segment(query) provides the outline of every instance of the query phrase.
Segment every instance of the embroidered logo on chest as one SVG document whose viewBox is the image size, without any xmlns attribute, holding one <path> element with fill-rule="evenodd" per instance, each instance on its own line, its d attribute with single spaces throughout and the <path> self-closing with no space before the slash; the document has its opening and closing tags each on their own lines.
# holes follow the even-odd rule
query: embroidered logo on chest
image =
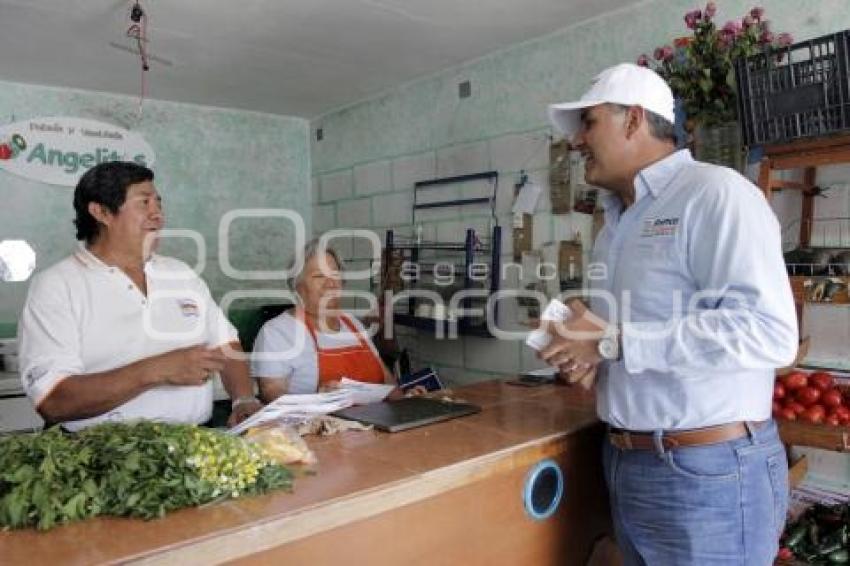
<svg viewBox="0 0 850 566">
<path fill-rule="evenodd" d="M 194 318 L 198 317 L 200 313 L 199 308 L 196 302 L 190 299 L 178 299 L 178 304 L 180 309 L 183 316 L 187 318 Z"/>
<path fill-rule="evenodd" d="M 650 218 L 644 219 L 641 231 L 641 237 L 650 237 L 671 236 L 675 234 L 679 223 L 679 217 L 675 218 Z"/>
</svg>

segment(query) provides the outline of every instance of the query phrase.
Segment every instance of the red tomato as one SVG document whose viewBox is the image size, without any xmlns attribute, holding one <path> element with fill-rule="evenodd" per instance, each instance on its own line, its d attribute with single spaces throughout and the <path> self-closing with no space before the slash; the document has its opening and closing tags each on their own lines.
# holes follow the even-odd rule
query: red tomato
<svg viewBox="0 0 850 566">
<path fill-rule="evenodd" d="M 806 409 L 804 413 L 801 415 L 804 420 L 813 424 L 818 424 L 824 421 L 825 415 L 825 408 L 821 405 L 812 405 Z"/>
<path fill-rule="evenodd" d="M 840 391 L 834 388 L 832 388 L 822 393 L 821 398 L 821 402 L 824 406 L 829 407 L 836 407 L 841 406 L 843 401 L 842 396 Z"/>
<path fill-rule="evenodd" d="M 809 407 L 818 402 L 821 396 L 821 391 L 813 387 L 807 386 L 797 389 L 795 392 L 796 399 L 805 407 Z"/>
<path fill-rule="evenodd" d="M 794 556 L 793 552 L 787 547 L 783 547 L 779 549 L 777 556 L 778 559 L 786 561 L 793 560 Z"/>
<path fill-rule="evenodd" d="M 808 384 L 822 391 L 826 391 L 832 387 L 834 382 L 832 374 L 828 372 L 819 371 L 813 373 L 808 376 Z"/>
<path fill-rule="evenodd" d="M 830 425 L 831 426 L 840 426 L 841 422 L 840 423 L 840 418 L 835 413 L 831 413 L 833 414 L 828 415 L 825 420 L 826 424 Z"/>
<path fill-rule="evenodd" d="M 804 387 L 808 384 L 808 376 L 803 372 L 795 371 L 784 376 L 782 382 L 786 390 L 792 390 Z"/>
<path fill-rule="evenodd" d="M 774 400 L 778 400 L 784 398 L 786 394 L 785 388 L 783 384 L 777 381 L 774 385 L 774 389 L 773 398 Z"/>
<path fill-rule="evenodd" d="M 833 412 L 837 415 L 842 422 L 842 424 L 846 424 L 850 423 L 850 408 L 844 406 L 840 406 L 835 408 Z"/>
<path fill-rule="evenodd" d="M 12 154 L 11 148 L 6 144 L 0 144 L 0 160 L 7 160 L 11 158 Z"/>
<path fill-rule="evenodd" d="M 772 415 L 775 417 L 779 417 L 781 416 L 781 412 L 783 409 L 782 405 L 777 401 L 773 401 L 772 404 Z"/>
<path fill-rule="evenodd" d="M 782 409 L 781 414 L 781 418 L 782 418 L 786 420 L 792 421 L 796 420 L 797 416 L 797 415 L 792 409 L 785 407 L 787 408 Z"/>
<path fill-rule="evenodd" d="M 798 402 L 794 401 L 789 401 L 784 407 L 793 411 L 795 415 L 799 415 L 803 413 L 806 409 L 803 405 Z"/>
</svg>

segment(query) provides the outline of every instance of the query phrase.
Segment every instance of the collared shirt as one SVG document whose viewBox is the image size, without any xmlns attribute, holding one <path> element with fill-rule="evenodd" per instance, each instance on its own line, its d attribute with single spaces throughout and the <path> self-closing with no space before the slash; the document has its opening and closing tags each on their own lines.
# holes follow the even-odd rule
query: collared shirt
<svg viewBox="0 0 850 566">
<path fill-rule="evenodd" d="M 619 196 L 604 196 L 605 223 L 596 240 L 589 272 L 592 311 L 623 328 L 621 361 L 606 363 L 600 368 L 596 406 L 600 417 L 611 425 L 632 430 L 687 429 L 745 420 L 763 420 L 770 417 L 774 369 L 791 363 L 796 353 L 798 334 L 795 307 L 781 251 L 781 227 L 765 199 L 754 185 L 730 169 L 694 161 L 687 150 L 678 151 L 644 169 L 635 178 L 636 201 L 625 210 Z"/>
<path fill-rule="evenodd" d="M 147 292 L 146 297 L 122 270 L 106 265 L 82 246 L 76 253 L 42 272 L 33 278 L 19 323 L 20 360 L 23 387 L 35 406 L 39 405 L 58 383 L 69 376 L 95 373 L 123 367 L 133 362 L 179 348 L 202 344 L 217 346 L 237 339 L 237 333 L 213 300 L 204 282 L 186 265 L 178 260 L 162 256 L 153 256 L 145 265 Z M 200 423 L 209 419 L 212 408 L 212 383 L 199 386 L 159 386 L 148 390 L 103 415 L 62 423 L 68 430 L 78 430 L 106 420 L 128 420 L 140 418 L 170 422 Z"/>
</svg>

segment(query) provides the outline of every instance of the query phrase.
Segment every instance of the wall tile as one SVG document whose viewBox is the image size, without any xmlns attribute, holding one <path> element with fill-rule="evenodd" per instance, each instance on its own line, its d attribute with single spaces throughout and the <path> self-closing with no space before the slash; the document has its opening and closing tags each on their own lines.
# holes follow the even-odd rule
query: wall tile
<svg viewBox="0 0 850 566">
<path fill-rule="evenodd" d="M 364 258 L 374 257 L 375 251 L 370 240 L 364 237 L 355 237 L 353 240 L 353 252 L 355 257 Z M 385 230 L 369 230 L 373 232 L 378 238 L 382 250 L 385 243 Z M 380 251 L 378 251 L 378 255 L 380 258 Z"/>
<path fill-rule="evenodd" d="M 321 176 L 320 187 L 321 202 L 331 202 L 351 197 L 353 193 L 353 178 L 351 170 L 345 170 L 339 172 Z"/>
<path fill-rule="evenodd" d="M 367 198 L 362 199 L 341 201 L 337 205 L 338 228 L 366 228 L 371 226 L 371 200 Z"/>
<path fill-rule="evenodd" d="M 355 167 L 353 173 L 355 194 L 359 196 L 364 195 L 369 195 L 388 191 L 392 189 L 392 185 L 390 177 L 390 161 L 383 160 L 363 165 L 359 165 Z"/>
<path fill-rule="evenodd" d="M 519 370 L 520 360 L 518 342 L 508 341 L 500 341 L 495 339 L 466 336 L 464 340 L 464 351 L 465 367 L 477 370 L 505 374 L 516 374 Z"/>
<path fill-rule="evenodd" d="M 336 222 L 335 213 L 336 205 L 332 204 L 325 205 L 312 206 L 313 215 L 312 219 L 313 233 L 315 236 L 319 236 L 326 231 L 336 227 Z"/>
<path fill-rule="evenodd" d="M 437 177 L 449 177 L 483 172 L 490 169 L 487 142 L 483 141 L 470 144 L 448 147 L 437 151 Z"/>
<path fill-rule="evenodd" d="M 549 153 L 549 145 L 548 132 L 536 132 L 505 135 L 489 140 L 490 148 L 490 160 L 493 168 L 501 172 L 514 172 L 523 169 L 527 171 L 531 171 L 548 167 Z"/>
<path fill-rule="evenodd" d="M 372 197 L 372 203 L 375 226 L 410 225 L 412 221 L 412 215 L 413 197 L 412 192 L 398 192 Z"/>
<path fill-rule="evenodd" d="M 395 189 L 412 189 L 415 182 L 432 179 L 437 176 L 436 163 L 436 154 L 432 151 L 424 153 L 402 157 L 393 160 L 391 164 L 393 185 Z"/>
<path fill-rule="evenodd" d="M 311 180 L 311 203 L 316 204 L 320 199 L 320 180 L 318 176 L 314 176 Z"/>
</svg>

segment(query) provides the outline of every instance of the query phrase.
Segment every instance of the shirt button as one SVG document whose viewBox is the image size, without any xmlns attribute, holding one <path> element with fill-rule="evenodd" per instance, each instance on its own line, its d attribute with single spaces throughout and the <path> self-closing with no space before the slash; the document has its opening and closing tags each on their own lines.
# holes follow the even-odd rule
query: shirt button
<svg viewBox="0 0 850 566">
<path fill-rule="evenodd" d="M 128 284 L 127 288 L 128 290 L 132 290 L 132 284 Z"/>
</svg>

